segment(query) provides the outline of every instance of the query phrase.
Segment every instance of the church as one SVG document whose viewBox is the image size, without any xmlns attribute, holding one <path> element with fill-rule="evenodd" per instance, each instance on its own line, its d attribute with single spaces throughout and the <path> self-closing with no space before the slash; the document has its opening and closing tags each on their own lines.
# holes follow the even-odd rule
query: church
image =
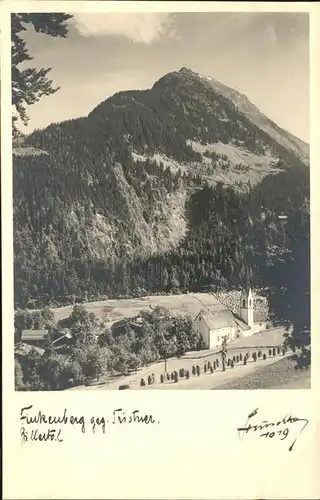
<svg viewBox="0 0 320 500">
<path fill-rule="evenodd" d="M 267 329 L 267 318 L 260 312 L 254 310 L 254 300 L 252 290 L 250 289 L 241 293 L 239 309 L 239 315 L 235 314 L 228 308 L 217 301 L 214 305 L 211 304 L 201 310 L 195 318 L 194 323 L 197 331 L 201 333 L 206 349 L 212 349 L 221 345 L 224 336 L 227 336 L 229 341 L 241 337 L 246 337 Z"/>
</svg>

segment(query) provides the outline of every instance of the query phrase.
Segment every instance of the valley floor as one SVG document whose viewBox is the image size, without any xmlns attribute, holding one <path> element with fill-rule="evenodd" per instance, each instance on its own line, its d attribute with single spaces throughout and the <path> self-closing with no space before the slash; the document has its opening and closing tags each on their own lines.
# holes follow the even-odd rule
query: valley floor
<svg viewBox="0 0 320 500">
<path fill-rule="evenodd" d="M 297 372 L 294 368 L 293 363 L 290 359 L 291 352 L 287 352 L 285 357 L 281 354 L 274 357 L 269 355 L 269 347 L 282 345 L 284 329 L 280 328 L 267 330 L 243 339 L 238 339 L 229 343 L 227 358 L 241 353 L 252 352 L 260 349 L 267 355 L 267 359 L 263 361 L 262 357 L 255 362 L 250 358 L 246 366 L 241 362 L 235 364 L 234 368 L 229 367 L 223 372 L 220 366 L 212 375 L 210 372 L 204 373 L 204 362 L 212 362 L 220 357 L 218 350 L 187 353 L 183 358 L 172 358 L 167 361 L 167 371 L 171 372 L 183 368 L 190 371 L 190 379 L 179 378 L 179 382 L 167 381 L 160 383 L 160 376 L 165 370 L 165 365 L 163 360 L 141 369 L 135 374 L 104 379 L 90 385 L 73 388 L 68 390 L 117 390 L 119 385 L 126 384 L 132 389 L 149 390 L 160 389 L 194 389 L 271 389 L 310 388 L 310 371 Z M 141 377 L 146 381 L 150 374 L 155 374 L 156 383 L 149 386 L 140 387 Z M 201 371 L 200 376 L 193 376 L 191 372 L 192 366 L 199 364 Z"/>
</svg>

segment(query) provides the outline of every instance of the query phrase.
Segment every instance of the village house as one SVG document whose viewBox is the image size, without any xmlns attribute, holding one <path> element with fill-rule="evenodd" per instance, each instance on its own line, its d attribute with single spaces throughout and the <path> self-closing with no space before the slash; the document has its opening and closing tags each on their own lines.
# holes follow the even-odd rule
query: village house
<svg viewBox="0 0 320 500">
<path fill-rule="evenodd" d="M 20 340 L 22 343 L 37 347 L 42 347 L 49 343 L 53 347 L 59 347 L 63 346 L 70 345 L 72 341 L 72 335 L 69 329 L 55 330 L 50 332 L 46 329 L 31 329 L 29 330 L 22 330 Z"/>
<path fill-rule="evenodd" d="M 134 332 L 138 332 L 141 328 L 141 318 L 137 317 L 133 317 L 135 318 L 123 318 L 113 323 L 111 327 L 112 335 L 113 333 L 114 338 L 117 338 L 123 335 L 128 334 L 132 329 Z"/>
<path fill-rule="evenodd" d="M 61 331 L 57 331 L 54 335 L 50 336 L 51 338 L 51 343 L 52 347 L 56 347 L 69 346 L 71 345 L 73 340 L 73 336 L 70 330 L 66 328 Z"/>
<path fill-rule="evenodd" d="M 228 308 L 217 300 L 210 302 L 207 307 L 203 307 L 196 317 L 194 321 L 196 329 L 201 335 L 203 339 L 206 348 L 211 349 L 220 346 L 225 335 L 229 341 L 239 337 L 246 337 L 267 329 L 267 318 L 260 312 L 254 310 L 254 301 L 251 289 L 241 293 L 239 311 L 239 315 L 235 314 Z"/>
<path fill-rule="evenodd" d="M 48 337 L 48 333 L 49 333 L 47 329 L 31 329 L 27 330 L 22 330 L 21 335 L 20 342 L 28 344 L 34 346 L 41 347 L 46 341 Z"/>
</svg>

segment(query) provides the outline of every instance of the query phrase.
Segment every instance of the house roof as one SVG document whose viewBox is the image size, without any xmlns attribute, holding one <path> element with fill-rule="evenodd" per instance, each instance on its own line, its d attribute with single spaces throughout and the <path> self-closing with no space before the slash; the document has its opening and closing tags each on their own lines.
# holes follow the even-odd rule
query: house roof
<svg viewBox="0 0 320 500">
<path fill-rule="evenodd" d="M 54 344 L 58 342 L 63 339 L 70 339 L 72 338 L 72 334 L 69 332 L 65 332 L 67 333 L 63 333 L 52 342 L 52 344 Z"/>
<path fill-rule="evenodd" d="M 61 330 L 61 336 L 63 336 L 69 339 L 71 339 L 73 335 L 72 334 L 70 329 L 68 328 L 66 328 Z"/>
<path fill-rule="evenodd" d="M 214 310 L 210 309 L 210 310 L 205 312 L 201 312 L 201 316 L 203 320 L 207 325 L 210 330 L 213 330 L 225 327 L 232 326 L 237 326 L 233 315 L 231 311 L 227 309 Z"/>
<path fill-rule="evenodd" d="M 263 322 L 267 320 L 267 318 L 259 311 L 254 311 L 253 316 L 254 322 Z"/>
<path fill-rule="evenodd" d="M 21 341 L 23 342 L 29 340 L 41 340 L 48 334 L 48 330 L 44 329 L 39 329 L 37 330 L 34 329 L 30 330 L 23 330 L 21 336 Z"/>
<path fill-rule="evenodd" d="M 139 318 L 123 318 L 118 321 L 117 321 L 110 326 L 113 331 L 118 329 L 125 330 L 126 327 L 139 328 L 141 328 L 142 324 L 142 319 L 138 317 Z"/>
<path fill-rule="evenodd" d="M 23 343 L 19 342 L 21 343 L 15 345 L 15 350 L 14 348 L 15 355 L 22 357 L 22 356 L 26 356 L 32 352 L 36 352 L 42 355 L 45 351 L 44 349 L 34 346 L 28 345 L 30 344 Z"/>
</svg>

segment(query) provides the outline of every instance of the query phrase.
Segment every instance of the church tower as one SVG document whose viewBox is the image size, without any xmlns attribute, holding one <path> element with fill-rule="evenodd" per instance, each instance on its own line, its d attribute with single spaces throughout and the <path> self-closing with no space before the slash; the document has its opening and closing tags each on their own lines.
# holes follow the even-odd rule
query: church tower
<svg viewBox="0 0 320 500">
<path fill-rule="evenodd" d="M 253 328 L 254 323 L 253 314 L 253 297 L 252 292 L 250 287 L 247 291 L 242 291 L 240 301 L 240 315 L 241 319 L 247 323 L 250 328 Z"/>
</svg>

